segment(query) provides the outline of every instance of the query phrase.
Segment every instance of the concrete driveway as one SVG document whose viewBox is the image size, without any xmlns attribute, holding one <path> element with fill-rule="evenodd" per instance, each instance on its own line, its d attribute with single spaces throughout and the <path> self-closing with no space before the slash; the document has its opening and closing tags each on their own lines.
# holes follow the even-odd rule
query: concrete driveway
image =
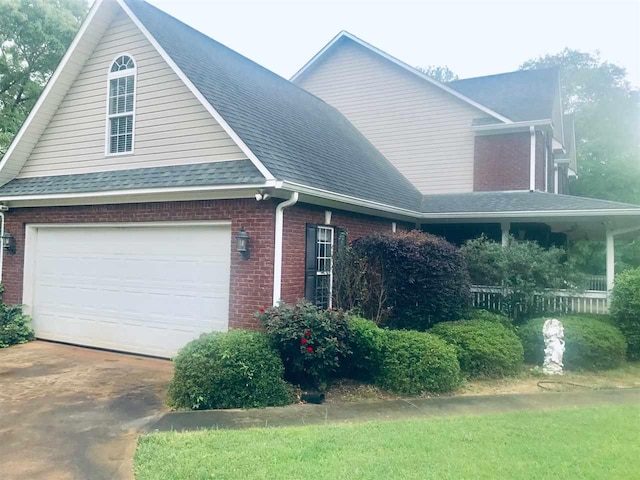
<svg viewBox="0 0 640 480">
<path fill-rule="evenodd" d="M 132 461 L 139 429 L 164 413 L 166 389 L 172 375 L 172 362 L 38 341 L 0 350 L 0 476 L 4 479 L 88 479 L 92 480 L 133 478 Z"/>
</svg>

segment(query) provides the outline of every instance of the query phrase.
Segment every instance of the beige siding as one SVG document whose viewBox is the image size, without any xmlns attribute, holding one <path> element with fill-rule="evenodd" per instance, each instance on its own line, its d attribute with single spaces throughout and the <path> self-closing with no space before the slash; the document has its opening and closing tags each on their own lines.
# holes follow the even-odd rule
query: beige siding
<svg viewBox="0 0 640 480">
<path fill-rule="evenodd" d="M 32 152 L 18 177 L 26 177 L 81 173 L 122 169 L 245 159 L 245 155 L 229 136 L 200 103 L 130 20 L 122 12 L 114 21 L 85 65 Z M 115 57 L 125 51 L 134 57 L 138 67 L 134 151 L 133 155 L 105 156 L 106 127 L 107 71 Z"/>
<path fill-rule="evenodd" d="M 471 128 L 473 119 L 487 117 L 484 113 L 349 40 L 345 38 L 321 60 L 297 80 L 298 84 L 338 109 L 411 181 L 424 193 L 472 192 L 473 188 L 474 137 Z"/>
</svg>

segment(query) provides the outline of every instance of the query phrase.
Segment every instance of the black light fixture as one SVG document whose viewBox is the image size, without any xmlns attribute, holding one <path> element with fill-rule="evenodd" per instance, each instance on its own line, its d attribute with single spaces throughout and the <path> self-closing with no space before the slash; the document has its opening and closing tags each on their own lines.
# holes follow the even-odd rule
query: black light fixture
<svg viewBox="0 0 640 480">
<path fill-rule="evenodd" d="M 237 250 L 240 254 L 240 255 L 244 261 L 250 258 L 249 236 L 243 226 L 239 232 L 238 231 L 237 238 Z"/>
<path fill-rule="evenodd" d="M 2 235 L 1 239 L 2 243 L 2 248 L 6 251 L 11 254 L 14 254 L 16 251 L 16 246 L 14 237 L 8 232 L 4 232 Z"/>
</svg>

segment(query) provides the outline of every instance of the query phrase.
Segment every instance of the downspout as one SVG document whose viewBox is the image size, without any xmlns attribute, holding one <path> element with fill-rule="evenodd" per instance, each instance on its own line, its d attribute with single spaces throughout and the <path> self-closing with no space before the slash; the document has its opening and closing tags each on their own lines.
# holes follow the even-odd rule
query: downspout
<svg viewBox="0 0 640 480">
<path fill-rule="evenodd" d="M 283 229 L 284 209 L 294 205 L 298 202 L 299 194 L 298 192 L 293 192 L 289 200 L 284 201 L 277 205 L 275 216 L 275 231 L 274 254 L 274 266 L 273 289 L 273 305 L 276 306 L 279 302 L 281 298 L 282 261 L 283 239 Z"/>
<path fill-rule="evenodd" d="M 535 126 L 530 126 L 530 187 L 530 191 L 534 191 L 536 188 L 536 135 Z"/>
</svg>

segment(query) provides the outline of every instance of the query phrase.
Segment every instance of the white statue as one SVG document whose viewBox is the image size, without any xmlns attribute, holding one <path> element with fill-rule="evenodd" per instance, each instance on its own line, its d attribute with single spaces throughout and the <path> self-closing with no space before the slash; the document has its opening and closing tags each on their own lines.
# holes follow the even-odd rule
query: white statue
<svg viewBox="0 0 640 480">
<path fill-rule="evenodd" d="M 546 374 L 557 375 L 555 374 L 563 375 L 563 356 L 565 348 L 564 333 L 564 329 L 562 323 L 557 319 L 549 319 L 545 321 L 543 328 L 543 333 L 545 345 L 544 355 L 543 372 Z"/>
</svg>

